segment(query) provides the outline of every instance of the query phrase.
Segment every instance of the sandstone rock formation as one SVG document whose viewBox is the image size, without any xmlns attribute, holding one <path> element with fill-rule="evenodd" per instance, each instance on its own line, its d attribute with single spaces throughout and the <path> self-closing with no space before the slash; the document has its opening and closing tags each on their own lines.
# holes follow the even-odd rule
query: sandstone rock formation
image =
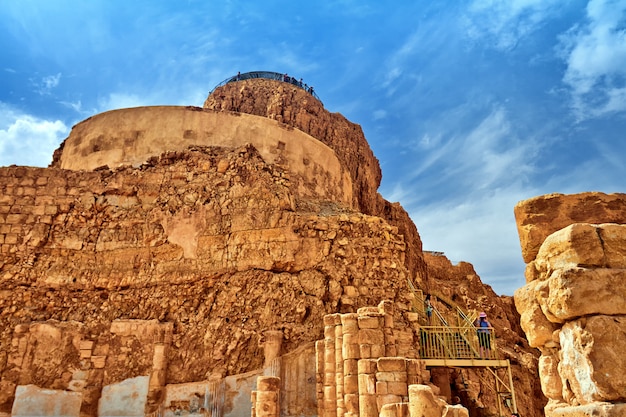
<svg viewBox="0 0 626 417">
<path fill-rule="evenodd" d="M 622 224 L 626 216 L 626 200 L 623 195 L 607 195 L 599 193 L 586 193 L 575 195 L 550 195 L 520 202 L 515 209 L 524 254 L 528 263 L 526 271 L 527 284 L 515 293 L 515 302 L 530 344 L 540 349 L 539 370 L 543 392 L 549 399 L 545 416 L 622 416 L 626 410 L 626 380 L 624 376 L 625 362 L 621 352 L 625 342 L 626 311 L 624 282 L 626 267 L 626 225 Z"/>
<path fill-rule="evenodd" d="M 395 323 L 385 347 L 387 356 L 403 355 L 406 361 L 416 359 L 419 342 L 409 278 L 424 290 L 436 287 L 468 308 L 487 309 L 507 342 L 500 347 L 513 362 L 516 378 L 531 393 L 525 371 L 535 368 L 529 348 L 518 336 L 510 301 L 485 290 L 469 264 L 460 265 L 457 284 L 448 285 L 424 259 L 417 229 L 400 204 L 387 202 L 377 193 L 381 172 L 359 126 L 326 111 L 320 103 L 301 89 L 275 81 L 258 79 L 228 84 L 213 91 L 203 108 L 159 107 L 120 110 L 97 115 L 78 124 L 55 154 L 51 168 L 0 167 L 0 415 L 32 415 L 33 407 L 66 403 L 65 416 L 120 415 L 122 408 L 137 415 L 164 416 L 199 413 L 225 416 L 247 414 L 254 403 L 275 413 L 263 398 L 242 398 L 253 390 L 259 376 L 280 377 L 281 416 L 316 414 L 315 341 L 325 337 L 325 316 L 342 317 L 389 299 L 388 319 Z M 479 374 L 466 374 L 476 416 L 486 415 L 494 410 L 482 402 L 490 399 Z M 520 407 L 525 416 L 535 416 L 536 402 L 521 395 Z M 272 397 L 277 390 L 256 386 L 257 395 Z M 464 375 L 441 377 L 441 386 Z"/>
</svg>

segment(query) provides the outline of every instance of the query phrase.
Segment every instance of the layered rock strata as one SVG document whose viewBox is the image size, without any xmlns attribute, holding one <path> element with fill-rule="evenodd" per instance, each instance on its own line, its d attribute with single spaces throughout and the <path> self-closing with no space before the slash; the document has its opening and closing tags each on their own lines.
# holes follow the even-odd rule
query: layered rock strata
<svg viewBox="0 0 626 417">
<path fill-rule="evenodd" d="M 599 193 L 586 193 L 575 195 L 549 195 L 518 203 L 515 210 L 524 254 L 529 261 L 526 270 L 527 284 L 515 292 L 515 303 L 521 315 L 521 323 L 531 345 L 540 349 L 542 354 L 538 367 L 543 392 L 550 400 L 545 410 L 548 417 L 608 416 L 623 416 L 626 409 L 626 381 L 624 374 L 626 363 L 621 352 L 626 340 L 626 288 L 624 284 L 626 276 L 626 224 L 602 223 L 608 221 L 623 221 L 626 217 L 626 200 L 623 195 L 606 195 Z"/>
</svg>

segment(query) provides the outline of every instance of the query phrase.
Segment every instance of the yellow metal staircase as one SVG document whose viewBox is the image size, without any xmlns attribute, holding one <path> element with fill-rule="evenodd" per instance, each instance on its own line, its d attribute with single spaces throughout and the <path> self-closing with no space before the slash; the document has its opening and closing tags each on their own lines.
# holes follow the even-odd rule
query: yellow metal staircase
<svg viewBox="0 0 626 417">
<path fill-rule="evenodd" d="M 486 369 L 494 376 L 496 393 L 499 398 L 498 409 L 502 416 L 504 402 L 511 412 L 516 413 L 517 409 L 509 359 L 503 360 L 498 358 L 495 340 L 494 329 L 482 334 L 483 339 L 482 348 L 478 336 L 478 330 L 474 324 L 478 315 L 475 311 L 467 312 L 462 309 L 451 300 L 441 294 L 430 293 L 430 303 L 432 310 L 430 318 L 426 311 L 427 300 L 422 290 L 417 288 L 410 278 L 407 283 L 413 294 L 413 311 L 418 314 L 418 322 L 420 326 L 420 357 L 427 367 L 482 367 Z M 446 307 L 446 312 L 440 311 L 436 305 L 442 305 Z M 490 349 L 484 348 L 486 344 Z"/>
</svg>

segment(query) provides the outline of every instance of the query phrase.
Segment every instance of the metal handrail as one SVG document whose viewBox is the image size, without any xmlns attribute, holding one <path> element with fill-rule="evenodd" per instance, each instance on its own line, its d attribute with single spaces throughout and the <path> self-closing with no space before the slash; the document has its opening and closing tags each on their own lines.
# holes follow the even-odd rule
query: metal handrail
<svg viewBox="0 0 626 417">
<path fill-rule="evenodd" d="M 421 342 L 420 349 L 420 359 L 498 359 L 494 333 L 492 328 L 487 332 L 475 328 L 465 327 L 435 326 L 420 326 L 420 333 Z M 490 346 L 488 349 L 483 346 Z"/>
<path fill-rule="evenodd" d="M 239 73 L 224 80 L 214 87 L 209 93 L 210 96 L 217 88 L 229 83 L 252 79 L 258 79 L 258 78 L 275 80 L 288 83 L 297 87 L 301 88 L 306 91 L 323 104 L 321 100 L 314 90 L 313 87 L 301 82 L 295 77 L 288 76 L 288 74 L 283 74 L 275 72 L 265 71 L 251 71 L 253 72 Z"/>
</svg>

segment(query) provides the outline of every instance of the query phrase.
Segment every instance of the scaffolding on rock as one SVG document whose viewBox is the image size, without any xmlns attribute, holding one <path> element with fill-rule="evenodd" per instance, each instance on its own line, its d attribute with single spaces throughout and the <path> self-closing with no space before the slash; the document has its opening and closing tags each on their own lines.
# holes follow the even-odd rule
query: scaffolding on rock
<svg viewBox="0 0 626 417">
<path fill-rule="evenodd" d="M 517 406 L 512 377 L 510 360 L 499 358 L 494 328 L 485 329 L 479 328 L 475 325 L 478 314 L 474 312 L 467 312 L 462 309 L 454 302 L 442 294 L 432 293 L 427 296 L 409 280 L 408 285 L 413 294 L 413 311 L 418 314 L 418 320 L 420 327 L 420 357 L 425 363 L 427 368 L 447 367 L 452 368 L 485 368 L 494 378 L 493 388 L 498 400 L 497 407 L 500 415 L 504 417 L 506 409 L 511 413 L 517 413 Z"/>
</svg>

